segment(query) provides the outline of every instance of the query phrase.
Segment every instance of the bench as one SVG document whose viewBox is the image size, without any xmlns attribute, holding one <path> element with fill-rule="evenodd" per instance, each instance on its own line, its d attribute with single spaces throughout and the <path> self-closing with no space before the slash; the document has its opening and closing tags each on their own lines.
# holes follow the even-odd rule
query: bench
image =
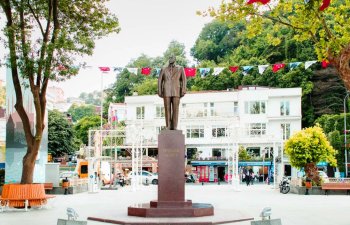
<svg viewBox="0 0 350 225">
<path fill-rule="evenodd" d="M 325 190 L 325 195 L 327 195 L 329 190 L 346 190 L 348 195 L 349 195 L 350 191 L 350 183 L 323 183 L 322 186 L 322 190 Z"/>
<path fill-rule="evenodd" d="M 42 183 L 44 184 L 44 188 L 46 193 L 50 193 L 51 190 L 52 192 L 53 188 L 53 183 Z M 49 192 L 46 192 L 47 191 Z"/>
<path fill-rule="evenodd" d="M 46 195 L 45 192 L 44 184 L 5 184 L 3 187 L 2 196 L 0 196 L 0 206 L 2 212 L 6 208 L 24 208 L 26 212 L 29 207 L 37 206 L 41 207 L 46 204 L 48 199 L 56 197 L 52 195 Z"/>
</svg>

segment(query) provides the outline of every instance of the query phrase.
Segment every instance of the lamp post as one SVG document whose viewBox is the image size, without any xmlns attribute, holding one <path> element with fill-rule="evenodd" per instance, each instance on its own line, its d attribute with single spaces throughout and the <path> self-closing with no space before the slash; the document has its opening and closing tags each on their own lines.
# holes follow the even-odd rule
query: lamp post
<svg viewBox="0 0 350 225">
<path fill-rule="evenodd" d="M 347 146 L 346 148 L 347 142 L 347 136 L 346 119 L 346 100 L 349 96 L 349 92 L 347 92 L 346 97 L 345 95 L 343 103 L 344 109 L 344 142 L 345 158 L 345 177 L 349 176 L 348 175 L 347 158 Z"/>
</svg>

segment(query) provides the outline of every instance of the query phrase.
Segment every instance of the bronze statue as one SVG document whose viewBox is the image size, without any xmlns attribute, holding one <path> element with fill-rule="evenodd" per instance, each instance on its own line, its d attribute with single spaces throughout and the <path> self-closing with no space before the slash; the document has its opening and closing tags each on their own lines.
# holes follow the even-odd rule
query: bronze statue
<svg viewBox="0 0 350 225">
<path fill-rule="evenodd" d="M 158 80 L 158 95 L 163 98 L 165 111 L 166 126 L 168 130 L 176 130 L 178 122 L 179 106 L 180 98 L 184 96 L 186 92 L 186 78 L 184 68 L 175 64 L 177 58 L 173 55 L 169 57 L 169 66 L 162 68 Z"/>
</svg>

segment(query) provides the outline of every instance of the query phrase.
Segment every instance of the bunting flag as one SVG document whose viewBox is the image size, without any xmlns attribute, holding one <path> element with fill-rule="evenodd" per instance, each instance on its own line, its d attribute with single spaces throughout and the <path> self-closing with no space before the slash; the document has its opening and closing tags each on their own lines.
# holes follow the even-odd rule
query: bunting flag
<svg viewBox="0 0 350 225">
<path fill-rule="evenodd" d="M 199 71 L 202 78 L 206 77 L 210 72 L 210 68 L 199 68 Z"/>
<path fill-rule="evenodd" d="M 156 77 L 160 77 L 159 76 L 161 69 L 162 68 L 154 68 L 156 71 Z"/>
<path fill-rule="evenodd" d="M 110 67 L 99 67 L 100 71 L 106 73 L 104 72 L 109 72 L 110 71 Z"/>
<path fill-rule="evenodd" d="M 328 67 L 330 63 L 326 60 L 322 60 L 321 64 L 322 66 L 322 68 L 327 68 Z"/>
<path fill-rule="evenodd" d="M 314 60 L 312 61 L 306 61 L 305 64 L 305 69 L 307 69 L 312 65 L 318 61 Z"/>
<path fill-rule="evenodd" d="M 272 67 L 272 71 L 275 73 L 286 66 L 285 65 L 284 63 L 280 63 L 278 64 L 274 64 Z"/>
<path fill-rule="evenodd" d="M 265 5 L 266 4 L 271 1 L 269 0 L 248 0 L 247 4 L 252 4 L 258 2 L 259 2 Z"/>
<path fill-rule="evenodd" d="M 150 75 L 151 71 L 151 68 L 150 67 L 146 67 L 141 69 L 141 74 L 146 75 L 146 76 Z"/>
<path fill-rule="evenodd" d="M 266 69 L 267 69 L 269 65 L 259 65 L 258 68 L 259 74 L 261 74 L 262 75 Z"/>
<path fill-rule="evenodd" d="M 300 62 L 291 62 L 293 63 L 289 63 L 289 68 L 292 70 L 297 67 L 302 63 Z"/>
<path fill-rule="evenodd" d="M 68 69 L 63 65 L 58 65 L 57 70 L 60 71 L 65 71 Z"/>
<path fill-rule="evenodd" d="M 124 68 L 122 67 L 113 67 L 113 71 L 118 73 L 122 72 Z"/>
<path fill-rule="evenodd" d="M 330 2 L 332 0 L 323 0 L 322 4 L 319 9 L 321 11 L 325 10 L 328 6 L 329 8 Z"/>
<path fill-rule="evenodd" d="M 243 74 L 246 75 L 247 75 L 249 71 L 254 67 L 252 66 L 245 66 L 241 67 L 243 68 Z"/>
<path fill-rule="evenodd" d="M 188 77 L 195 77 L 196 75 L 196 68 L 184 68 L 184 70 L 187 78 Z"/>
<path fill-rule="evenodd" d="M 133 74 L 137 75 L 138 69 L 139 68 L 125 68 L 127 69 L 129 73 L 133 73 Z"/>
<path fill-rule="evenodd" d="M 230 66 L 229 69 L 232 73 L 234 73 L 238 70 L 239 66 Z"/>
<path fill-rule="evenodd" d="M 218 76 L 224 69 L 223 67 L 215 67 L 213 70 L 213 74 L 214 76 Z"/>
</svg>

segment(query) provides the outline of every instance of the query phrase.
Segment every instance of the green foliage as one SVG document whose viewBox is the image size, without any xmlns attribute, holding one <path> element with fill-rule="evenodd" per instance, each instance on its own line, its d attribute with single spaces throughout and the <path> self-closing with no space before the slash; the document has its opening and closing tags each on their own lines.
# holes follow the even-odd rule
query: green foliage
<svg viewBox="0 0 350 225">
<path fill-rule="evenodd" d="M 336 156 L 337 163 L 340 171 L 343 172 L 345 171 L 345 166 L 344 164 L 345 160 L 344 149 L 343 145 L 344 143 L 339 131 L 337 130 L 336 130 L 329 133 L 328 134 L 328 139 L 330 143 L 337 152 L 338 153 Z"/>
<path fill-rule="evenodd" d="M 243 146 L 239 146 L 239 154 L 238 152 L 239 156 L 239 161 L 248 161 L 252 159 L 252 157 L 251 157 Z"/>
<path fill-rule="evenodd" d="M 86 104 L 89 104 L 98 106 L 100 105 L 101 97 L 101 92 L 97 91 L 93 91 L 92 93 L 87 93 L 83 92 L 79 95 L 79 99 L 83 100 Z"/>
<path fill-rule="evenodd" d="M 82 118 L 88 116 L 96 115 L 95 108 L 95 106 L 91 105 L 80 105 L 74 104 L 68 109 L 68 113 L 71 114 L 73 122 L 77 122 L 78 121 Z"/>
<path fill-rule="evenodd" d="M 331 166 L 336 166 L 337 162 L 335 158 L 336 151 L 330 144 L 326 136 L 323 132 L 322 128 L 318 126 L 306 128 L 296 133 L 286 141 L 285 146 L 285 153 L 289 156 L 291 165 L 297 168 L 305 167 L 307 163 L 313 163 L 317 164 L 321 161 L 329 162 Z"/>
<path fill-rule="evenodd" d="M 155 78 L 146 78 L 143 82 L 136 85 L 133 89 L 134 91 L 138 93 L 138 95 L 153 95 L 157 93 L 158 87 L 158 80 Z"/>
<path fill-rule="evenodd" d="M 62 156 L 65 154 L 71 154 L 78 150 L 79 146 L 76 141 L 74 134 L 72 124 L 66 119 L 65 115 L 56 110 L 52 110 L 54 111 L 49 111 L 48 116 L 48 152 L 52 154 L 53 157 L 57 157 Z"/>
<path fill-rule="evenodd" d="M 77 138 L 80 139 L 83 144 L 88 145 L 88 141 L 89 131 L 91 129 L 99 129 L 100 125 L 100 117 L 96 115 L 92 115 L 94 116 L 88 116 L 81 119 L 75 124 L 74 129 L 75 133 Z M 106 120 L 103 120 L 103 124 L 106 123 Z"/>
</svg>

